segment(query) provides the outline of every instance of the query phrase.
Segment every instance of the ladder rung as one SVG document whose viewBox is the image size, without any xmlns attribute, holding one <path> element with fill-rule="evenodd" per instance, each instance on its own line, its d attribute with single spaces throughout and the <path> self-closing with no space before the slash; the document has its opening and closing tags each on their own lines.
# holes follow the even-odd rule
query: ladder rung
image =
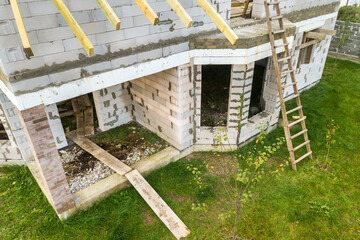
<svg viewBox="0 0 360 240">
<path fill-rule="evenodd" d="M 274 36 L 276 34 L 284 33 L 287 31 L 284 29 L 280 29 L 282 30 L 273 31 Z"/>
<path fill-rule="evenodd" d="M 305 158 L 312 154 L 312 151 L 311 151 L 307 153 L 295 161 L 295 163 L 297 163 L 304 159 Z"/>
<path fill-rule="evenodd" d="M 297 94 L 295 94 L 285 100 L 283 101 L 286 102 L 298 97 L 300 95 Z"/>
<path fill-rule="evenodd" d="M 301 117 L 300 119 L 289 124 L 288 127 L 291 127 L 305 120 L 306 119 L 305 115 L 302 119 Z"/>
<path fill-rule="evenodd" d="M 290 73 L 294 71 L 295 70 L 289 70 L 281 73 L 281 77 L 285 76 Z M 294 83 L 290 84 L 293 85 L 293 84 Z M 295 83 L 296 83 L 296 82 L 295 81 Z M 286 86 L 286 85 L 285 84 L 285 86 Z"/>
<path fill-rule="evenodd" d="M 307 141 L 299 145 L 293 149 L 294 152 L 307 144 L 310 143 L 310 140 Z"/>
<path fill-rule="evenodd" d="M 276 16 L 268 18 L 272 21 L 273 20 L 283 19 L 282 18 L 284 17 L 282 15 L 278 15 Z"/>
<path fill-rule="evenodd" d="M 289 43 L 284 43 L 286 44 L 276 45 L 275 44 L 275 48 L 285 47 L 289 45 Z"/>
<path fill-rule="evenodd" d="M 300 109 L 302 109 L 302 106 L 299 106 L 295 108 L 286 112 L 286 116 L 287 115 Z"/>
<path fill-rule="evenodd" d="M 269 2 L 266 4 L 271 5 L 276 5 L 280 3 L 281 2 L 277 1 L 275 2 Z"/>
<path fill-rule="evenodd" d="M 289 56 L 282 58 L 278 59 L 278 63 L 279 62 L 285 61 L 291 59 L 291 56 Z"/>
<path fill-rule="evenodd" d="M 306 129 L 304 130 L 303 130 L 297 133 L 290 137 L 292 139 L 293 139 L 307 132 L 309 130 Z"/>
</svg>

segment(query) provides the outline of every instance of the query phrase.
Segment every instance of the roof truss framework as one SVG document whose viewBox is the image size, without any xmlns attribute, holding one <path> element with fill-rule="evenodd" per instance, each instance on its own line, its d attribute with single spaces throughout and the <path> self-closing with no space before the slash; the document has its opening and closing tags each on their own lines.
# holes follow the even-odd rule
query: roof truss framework
<svg viewBox="0 0 360 240">
<path fill-rule="evenodd" d="M 94 47 L 69 10 L 62 0 L 52 0 L 78 39 L 89 56 L 94 56 Z M 221 17 L 219 13 L 209 4 L 207 0 L 196 0 L 200 6 L 211 19 L 230 42 L 232 45 L 236 44 L 238 37 L 230 27 Z M 17 0 L 10 0 L 11 7 L 15 18 L 26 56 L 29 58 L 34 55 L 31 46 L 19 8 Z M 119 30 L 120 28 L 121 21 L 109 4 L 106 0 L 96 0 L 102 10 L 110 22 L 113 26 L 115 30 Z M 182 6 L 177 0 L 166 0 L 170 6 L 187 28 L 189 28 L 192 24 L 193 20 Z M 134 0 L 149 20 L 151 24 L 156 25 L 159 18 L 158 16 L 151 7 L 146 0 Z"/>
</svg>

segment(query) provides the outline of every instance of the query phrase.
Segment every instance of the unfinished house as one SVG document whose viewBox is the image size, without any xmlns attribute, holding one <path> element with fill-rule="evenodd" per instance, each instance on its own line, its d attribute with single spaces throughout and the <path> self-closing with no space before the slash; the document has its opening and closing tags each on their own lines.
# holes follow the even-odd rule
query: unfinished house
<svg viewBox="0 0 360 240">
<path fill-rule="evenodd" d="M 284 88 L 279 96 L 277 75 L 284 66 L 279 61 L 286 61 L 291 68 L 281 74 L 281 84 L 294 85 L 293 76 L 299 91 L 317 83 L 321 78 L 339 7 L 339 0 L 292 0 L 268 1 L 268 5 L 262 0 L 126 0 L 119 1 L 107 0 L 0 0 L 0 93 L 1 147 L 0 162 L 5 163 L 25 163 L 29 165 L 50 202 L 60 217 L 65 218 L 77 209 L 89 206 L 94 200 L 88 200 L 90 194 L 70 192 L 58 150 L 65 151 L 70 142 L 78 145 L 117 172 L 113 177 L 114 181 L 130 182 L 156 212 L 159 205 L 165 208 L 169 218 L 180 223 L 174 227 L 166 220 L 161 219 L 178 238 L 187 234 L 188 229 L 157 194 L 157 205 L 147 198 L 145 188 L 152 189 L 140 175 L 154 168 L 151 164 L 143 165 L 139 171 L 108 154 L 86 137 L 94 134 L 94 118 L 98 124 L 97 131 L 107 131 L 132 121 L 157 135 L 168 143 L 173 151 L 165 153 L 165 158 L 175 160 L 193 151 L 212 149 L 217 143 L 216 133 L 222 129 L 227 135 L 226 145 L 235 146 L 248 141 L 259 133 L 261 127 L 265 126 L 270 129 L 278 124 L 282 102 L 299 96 L 292 87 Z M 76 119 L 75 131 L 62 125 L 66 116 Z M 112 191 L 96 189 L 99 199 Z M 116 189 L 117 184 L 103 187 Z M 66 110 L 65 106 L 70 104 L 72 110 Z M 171 160 L 164 160 L 163 166 Z M 283 55 L 288 51 L 290 56 Z"/>
</svg>

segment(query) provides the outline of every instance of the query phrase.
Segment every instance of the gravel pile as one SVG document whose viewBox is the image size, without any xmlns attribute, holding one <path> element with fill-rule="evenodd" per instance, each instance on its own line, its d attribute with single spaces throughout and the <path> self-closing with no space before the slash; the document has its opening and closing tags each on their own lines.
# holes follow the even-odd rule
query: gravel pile
<svg viewBox="0 0 360 240">
<path fill-rule="evenodd" d="M 75 193 L 88 187 L 107 177 L 108 177 L 115 173 L 114 171 L 98 160 L 88 153 L 77 146 L 64 150 L 60 150 L 60 154 L 67 179 L 72 193 Z M 156 144 L 150 147 L 141 146 L 133 148 L 131 152 L 127 153 L 126 159 L 120 159 L 121 161 L 130 166 L 139 161 L 154 153 L 161 146 Z"/>
<path fill-rule="evenodd" d="M 114 171 L 95 158 L 88 154 L 83 150 L 76 146 L 68 149 L 66 151 L 62 150 L 60 151 L 60 155 L 62 159 L 64 168 L 69 184 L 71 192 L 74 193 L 86 188 L 111 175 L 115 173 Z"/>
</svg>

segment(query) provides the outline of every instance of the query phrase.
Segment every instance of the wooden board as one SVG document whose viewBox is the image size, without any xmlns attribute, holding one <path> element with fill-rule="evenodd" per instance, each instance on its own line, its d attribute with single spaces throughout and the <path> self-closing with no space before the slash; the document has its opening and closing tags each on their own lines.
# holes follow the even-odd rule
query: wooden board
<svg viewBox="0 0 360 240">
<path fill-rule="evenodd" d="M 307 34 L 307 38 L 309 38 L 319 40 L 324 40 L 326 39 L 326 35 L 325 33 L 315 32 L 308 32 Z"/>
<path fill-rule="evenodd" d="M 177 215 L 173 211 L 149 184 L 137 170 L 134 170 L 124 175 L 138 192 L 156 214 L 168 228 L 172 232 L 174 236 L 178 239 L 185 237 L 190 233 L 190 231 Z"/>
<path fill-rule="evenodd" d="M 16 23 L 19 33 L 23 46 L 26 57 L 29 58 L 32 56 L 34 56 L 29 39 L 23 20 L 17 1 L 18 0 L 10 0 L 10 2 L 12 10 Z"/>
<path fill-rule="evenodd" d="M 199 5 L 210 18 L 216 25 L 219 29 L 230 42 L 233 46 L 237 42 L 239 38 L 238 37 L 236 34 L 230 27 L 221 17 L 213 7 L 209 4 L 207 0 L 195 0 L 197 1 Z"/>
<path fill-rule="evenodd" d="M 62 0 L 53 0 L 54 3 L 63 17 L 70 27 L 75 35 L 78 39 L 89 56 L 93 56 L 94 54 L 94 47 L 74 18 Z"/>
<path fill-rule="evenodd" d="M 83 136 L 78 136 L 76 132 L 72 131 L 74 132 L 70 132 L 65 135 L 80 147 L 89 153 L 119 174 L 126 177 L 143 198 L 146 202 L 160 219 L 168 228 L 177 239 L 188 236 L 187 235 L 191 232 L 187 227 L 150 185 L 138 171 L 133 169 L 119 160 L 97 145 L 90 140 Z"/>
<path fill-rule="evenodd" d="M 336 35 L 336 30 L 324 29 L 320 29 L 322 28 L 314 30 L 314 32 L 325 33 L 323 34 L 334 36 Z"/>
<path fill-rule="evenodd" d="M 102 10 L 107 18 L 108 18 L 109 22 L 111 23 L 115 30 L 119 30 L 121 22 L 117 15 L 111 7 L 107 1 L 108 0 L 96 0 Z"/>
<path fill-rule="evenodd" d="M 89 98 L 88 95 L 82 95 L 82 96 L 75 98 L 71 100 L 74 112 L 76 113 L 77 133 L 81 136 L 89 136 L 94 134 L 94 123 L 93 108 Z"/>
<path fill-rule="evenodd" d="M 134 0 L 139 7 L 143 12 L 150 22 L 151 24 L 156 25 L 158 21 L 159 17 L 158 16 L 155 12 L 150 6 L 146 0 Z"/>
<path fill-rule="evenodd" d="M 186 27 L 187 28 L 189 28 L 192 24 L 193 20 L 192 19 L 182 6 L 178 1 L 179 0 L 167 0 L 168 3 L 176 14 L 177 14 Z"/>
<path fill-rule="evenodd" d="M 108 166 L 113 170 L 119 174 L 124 175 L 128 172 L 132 170 L 132 168 L 127 165 L 123 163 L 118 159 L 106 151 L 90 140 L 83 136 L 79 136 L 73 131 L 71 132 L 66 134 L 66 136 L 80 147 Z"/>
</svg>

